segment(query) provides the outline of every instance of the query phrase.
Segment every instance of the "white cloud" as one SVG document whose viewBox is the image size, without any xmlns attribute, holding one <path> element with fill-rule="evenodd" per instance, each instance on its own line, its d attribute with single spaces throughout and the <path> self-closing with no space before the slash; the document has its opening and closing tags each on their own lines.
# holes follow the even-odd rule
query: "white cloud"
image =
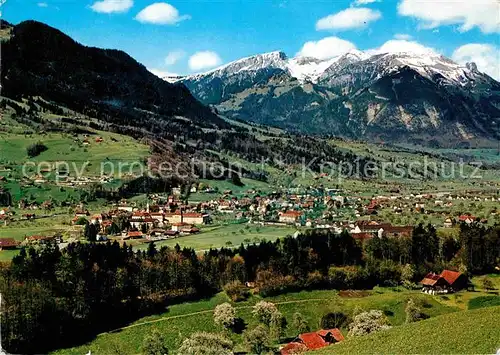
<svg viewBox="0 0 500 355">
<path fill-rule="evenodd" d="M 363 8 L 350 8 L 325 17 L 317 21 L 316 26 L 316 30 L 346 30 L 366 27 L 369 23 L 379 19 L 383 16 L 380 11 L 361 7 Z"/>
<path fill-rule="evenodd" d="M 165 58 L 165 65 L 170 66 L 175 64 L 180 60 L 185 57 L 186 54 L 185 51 L 181 50 L 176 50 L 167 54 L 167 55 Z"/>
<path fill-rule="evenodd" d="M 394 37 L 395 39 L 400 40 L 405 40 L 407 41 L 412 39 L 412 36 L 408 34 L 395 34 Z"/>
<path fill-rule="evenodd" d="M 179 76 L 179 74 L 161 70 L 162 69 L 148 68 L 147 68 L 149 72 L 161 78 L 169 77 L 174 76 Z"/>
<path fill-rule="evenodd" d="M 172 25 L 177 23 L 192 18 L 188 15 L 180 15 L 178 10 L 170 4 L 166 3 L 155 3 L 148 6 L 139 12 L 135 18 L 138 21 L 142 23 L 146 23 L 162 25 Z"/>
<path fill-rule="evenodd" d="M 48 7 L 48 4 L 45 2 L 41 2 L 37 3 L 37 6 L 40 7 L 44 8 Z"/>
<path fill-rule="evenodd" d="M 420 55 L 430 55 L 434 56 L 439 54 L 435 49 L 425 46 L 419 43 L 414 41 L 398 40 L 390 40 L 386 42 L 380 47 L 366 51 L 369 54 L 398 53 L 412 53 Z"/>
<path fill-rule="evenodd" d="M 452 55 L 452 59 L 458 63 L 464 65 L 468 62 L 474 62 L 480 71 L 484 72 L 497 80 L 500 80 L 500 49 L 492 45 L 488 44 L 471 43 L 462 46 L 456 49 Z"/>
<path fill-rule="evenodd" d="M 453 1 L 433 1 L 411 0 L 402 0 L 398 6 L 398 11 L 400 15 L 413 17 L 421 21 L 421 27 L 429 29 L 438 27 L 442 25 L 460 25 L 460 31 L 468 31 L 477 26 L 484 33 L 500 32 L 500 2 L 497 0 L 475 0 Z"/>
<path fill-rule="evenodd" d="M 103 1 L 98 1 L 94 3 L 91 7 L 92 10 L 99 13 L 116 13 L 125 12 L 129 10 L 133 5 L 133 0 L 101 0 Z"/>
<path fill-rule="evenodd" d="M 317 58 L 322 60 L 332 58 L 346 53 L 357 48 L 354 44 L 348 41 L 333 36 L 324 38 L 318 41 L 310 41 L 305 43 L 302 48 L 296 56 L 308 57 L 312 57 Z"/>
<path fill-rule="evenodd" d="M 369 4 L 377 2 L 379 2 L 382 0 L 357 0 L 352 4 L 355 6 L 357 6 Z"/>
<path fill-rule="evenodd" d="M 201 51 L 195 53 L 189 58 L 188 65 L 191 70 L 196 71 L 213 68 L 221 64 L 222 61 L 218 54 L 212 51 Z"/>
</svg>

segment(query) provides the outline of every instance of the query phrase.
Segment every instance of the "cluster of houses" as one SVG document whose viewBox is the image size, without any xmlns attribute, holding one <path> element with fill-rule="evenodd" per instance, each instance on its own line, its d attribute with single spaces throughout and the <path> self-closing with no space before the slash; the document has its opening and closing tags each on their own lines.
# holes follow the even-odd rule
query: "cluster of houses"
<svg viewBox="0 0 500 355">
<path fill-rule="evenodd" d="M 447 192 L 441 192 L 433 194 L 418 194 L 379 196 L 373 197 L 367 207 L 368 214 L 375 215 L 382 209 L 388 209 L 395 215 L 399 215 L 405 212 L 432 215 L 444 216 L 443 223 L 443 227 L 450 227 L 460 222 L 473 223 L 473 222 L 488 223 L 487 218 L 478 218 L 470 214 L 465 214 L 455 217 L 451 217 L 452 207 L 470 205 L 484 202 L 487 203 L 492 203 L 500 202 L 500 197 L 494 192 L 489 193 L 481 192 L 471 192 L 473 191 L 460 194 L 454 194 Z M 492 215 L 496 214 L 500 212 L 493 210 Z"/>
<path fill-rule="evenodd" d="M 164 205 L 149 205 L 144 209 L 137 208 L 133 204 L 129 204 L 124 200 L 113 209 L 108 212 L 91 215 L 88 210 L 81 208 L 76 211 L 71 223 L 76 224 L 84 224 L 89 223 L 94 225 L 98 228 L 97 240 L 102 241 L 107 240 L 109 236 L 118 237 L 122 240 L 139 239 L 147 239 L 151 241 L 174 238 L 178 236 L 194 234 L 201 232 L 198 226 L 207 224 L 211 222 L 211 218 L 209 214 L 195 211 L 196 206 L 181 205 L 172 212 L 172 209 L 181 202 L 173 198 L 169 198 L 169 202 Z M 120 218 L 123 230 L 118 230 L 118 224 L 114 223 Z"/>
<path fill-rule="evenodd" d="M 308 187 L 310 188 L 293 188 L 262 194 L 258 191 L 249 190 L 241 197 L 237 197 L 229 190 L 217 194 L 213 199 L 190 204 L 180 200 L 181 189 L 175 188 L 170 196 L 150 195 L 146 208 L 140 208 L 135 204 L 124 200 L 114 206 L 110 211 L 92 215 L 80 205 L 72 221 L 74 225 L 93 224 L 98 226 L 97 241 L 106 240 L 110 237 L 126 240 L 133 239 L 159 240 L 200 233 L 200 226 L 211 223 L 213 219 L 232 219 L 264 225 L 286 225 L 290 226 L 333 230 L 336 234 L 346 230 L 356 239 L 362 242 L 371 238 L 394 237 L 409 237 L 414 229 L 409 225 L 394 225 L 377 216 L 381 209 L 389 209 L 398 215 L 401 211 L 430 212 L 429 206 L 437 206 L 442 209 L 459 201 L 495 201 L 500 198 L 491 194 L 477 195 L 466 193 L 459 195 L 444 193 L 413 195 L 394 194 L 369 197 L 356 196 L 351 192 L 338 190 Z M 50 210 L 54 207 L 51 201 L 37 203 L 21 200 L 18 208 L 33 211 L 24 213 L 19 219 L 27 220 L 36 218 L 34 211 L 38 209 Z M 488 222 L 477 218 L 471 214 L 465 214 L 444 219 L 443 227 L 452 227 L 459 223 Z M 218 190 L 201 185 L 191 187 L 191 191 L 215 195 Z M 0 220 L 6 222 L 13 217 L 9 209 L 1 209 Z"/>
<path fill-rule="evenodd" d="M 352 226 L 355 227 L 349 230 L 354 239 L 362 240 L 371 239 L 375 237 L 381 238 L 384 237 L 410 237 L 413 230 L 413 226 L 394 226 L 390 223 L 386 223 L 375 221 L 366 220 L 362 220 L 357 222 Z"/>
</svg>

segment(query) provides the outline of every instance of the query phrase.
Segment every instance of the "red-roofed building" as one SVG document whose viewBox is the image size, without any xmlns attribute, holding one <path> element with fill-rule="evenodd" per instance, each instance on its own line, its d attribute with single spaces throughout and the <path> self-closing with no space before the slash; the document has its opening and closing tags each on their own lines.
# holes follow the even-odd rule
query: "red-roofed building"
<svg viewBox="0 0 500 355">
<path fill-rule="evenodd" d="M 428 289 L 437 290 L 446 289 L 449 285 L 446 280 L 439 275 L 437 274 L 432 273 L 428 273 L 420 283 L 421 283 L 424 289 Z"/>
<path fill-rule="evenodd" d="M 459 290 L 463 289 L 467 287 L 468 283 L 467 277 L 463 274 L 459 272 L 448 270 L 443 270 L 440 276 L 444 278 L 454 290 Z"/>
<path fill-rule="evenodd" d="M 303 343 L 308 349 L 309 350 L 313 350 L 321 348 L 327 345 L 328 345 L 324 338 L 321 336 L 316 332 L 309 332 L 311 333 L 306 333 L 298 335 L 298 342 Z"/>
<path fill-rule="evenodd" d="M 129 231 L 125 237 L 123 238 L 124 240 L 133 239 L 139 239 L 143 238 L 144 235 L 143 234 L 141 231 Z"/>
<path fill-rule="evenodd" d="M 152 218 L 152 217 L 149 212 L 141 211 L 137 211 L 132 214 L 130 221 L 130 224 L 132 228 L 138 229 L 142 230 L 143 226 L 147 226 L 145 228 L 149 230 L 156 227 L 159 223 L 157 219 Z"/>
<path fill-rule="evenodd" d="M 310 350 L 314 350 L 345 340 L 339 329 L 335 328 L 336 329 L 321 330 L 314 332 L 307 333 L 301 334 L 293 341 L 281 349 L 281 354 L 284 355 L 296 354 L 297 352 L 301 352 Z"/>
<path fill-rule="evenodd" d="M 461 215 L 459 218 L 459 220 L 460 222 L 464 222 L 468 224 L 469 224 L 473 223 L 476 219 L 476 217 L 471 215 Z"/>
<path fill-rule="evenodd" d="M 459 272 L 447 270 L 443 270 L 441 274 L 428 273 L 420 283 L 421 283 L 423 287 L 421 291 L 434 293 L 449 292 L 457 291 L 467 287 L 468 281 L 466 276 Z"/>
<path fill-rule="evenodd" d="M 334 329 L 321 330 L 317 332 L 320 336 L 324 338 L 326 342 L 330 343 L 334 343 L 339 342 L 344 340 L 344 337 L 338 328 L 332 328 Z"/>
</svg>

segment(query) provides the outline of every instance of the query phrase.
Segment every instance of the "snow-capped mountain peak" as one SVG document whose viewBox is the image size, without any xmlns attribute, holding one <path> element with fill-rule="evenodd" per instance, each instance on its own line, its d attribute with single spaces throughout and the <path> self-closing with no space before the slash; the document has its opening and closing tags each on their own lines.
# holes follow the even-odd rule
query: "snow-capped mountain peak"
<svg viewBox="0 0 500 355">
<path fill-rule="evenodd" d="M 300 81 L 316 81 L 322 73 L 334 63 L 343 58 L 348 58 L 352 61 L 364 60 L 368 57 L 365 53 L 357 50 L 353 50 L 340 56 L 327 59 L 319 59 L 311 57 L 297 57 L 289 59 L 283 51 L 276 51 L 247 57 L 228 63 L 204 73 L 190 75 L 183 78 L 189 80 L 196 80 L 205 77 L 219 77 L 231 75 L 241 74 L 246 72 L 250 73 L 265 69 L 280 69 L 288 72 L 291 76 L 296 78 Z M 164 79 L 170 81 L 176 81 L 180 78 L 173 78 L 169 77 Z"/>
<path fill-rule="evenodd" d="M 326 60 L 319 60 L 314 58 L 306 57 L 297 57 L 299 58 L 294 58 L 288 61 L 287 66 L 288 71 L 292 77 L 296 78 L 300 81 L 316 81 L 317 79 L 337 58 L 330 59 Z"/>
<path fill-rule="evenodd" d="M 469 76 L 474 75 L 469 67 L 460 65 L 445 57 L 434 52 L 422 53 L 419 54 L 410 52 L 402 52 L 398 53 L 390 53 L 374 56 L 369 59 L 389 70 L 397 69 L 398 67 L 407 66 L 411 68 L 427 78 L 431 78 L 435 75 L 439 75 L 453 83 L 462 85 L 469 81 Z"/>
<path fill-rule="evenodd" d="M 279 126 L 288 129 L 323 134 L 327 133 L 353 137 L 386 137 L 390 140 L 402 136 L 419 140 L 440 132 L 436 139 L 457 143 L 474 135 L 498 139 L 498 135 L 494 129 L 498 123 L 500 100 L 500 84 L 488 76 L 477 71 L 475 64 L 461 65 L 436 53 L 415 53 L 411 51 L 386 52 L 380 53 L 351 51 L 332 58 L 324 59 L 305 57 L 288 58 L 280 52 L 274 52 L 239 60 L 192 79 L 188 78 L 182 81 L 196 98 L 207 104 L 214 105 L 222 114 L 240 119 Z"/>
<path fill-rule="evenodd" d="M 191 79 L 195 79 L 209 75 L 214 77 L 235 74 L 246 71 L 250 72 L 268 68 L 275 69 L 286 69 L 287 57 L 285 53 L 281 51 L 272 51 L 274 52 L 265 53 L 244 58 L 228 63 L 205 73 L 191 75 L 186 78 Z"/>
</svg>

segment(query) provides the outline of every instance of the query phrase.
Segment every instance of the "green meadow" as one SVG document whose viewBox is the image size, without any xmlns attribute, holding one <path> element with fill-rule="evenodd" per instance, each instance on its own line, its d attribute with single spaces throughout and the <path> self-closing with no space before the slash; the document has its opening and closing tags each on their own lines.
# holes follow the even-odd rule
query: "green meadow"
<svg viewBox="0 0 500 355">
<path fill-rule="evenodd" d="M 213 323 L 213 310 L 218 303 L 230 302 L 225 293 L 221 293 L 207 300 L 170 306 L 163 314 L 143 318 L 121 329 L 99 335 L 92 342 L 74 348 L 57 350 L 55 354 L 83 354 L 89 351 L 98 354 L 120 353 L 133 354 L 139 354 L 144 336 L 154 328 L 159 329 L 164 336 L 170 352 L 175 354 L 183 339 L 196 331 L 223 332 L 221 328 Z M 266 298 L 266 301 L 274 302 L 290 323 L 295 312 L 300 312 L 305 318 L 312 330 L 318 329 L 321 317 L 327 312 L 338 311 L 348 314 L 352 313 L 357 306 L 363 309 L 380 309 L 384 311 L 394 326 L 403 324 L 405 317 L 404 308 L 408 299 L 412 297 L 425 305 L 425 313 L 431 317 L 456 311 L 458 308 L 443 305 L 431 296 L 409 291 L 396 292 L 385 289 L 379 289 L 372 292 L 366 297 L 356 297 L 356 292 L 348 297 L 342 297 L 337 291 L 307 291 Z M 234 305 L 237 309 L 237 316 L 242 318 L 248 330 L 256 326 L 257 322 L 251 314 L 252 306 L 262 298 L 253 295 L 249 300 Z M 231 338 L 236 345 L 235 351 L 245 351 L 242 341 L 242 335 L 231 333 Z M 297 331 L 289 324 L 286 333 L 286 337 L 292 338 L 297 335 Z M 347 330 L 343 329 L 344 335 Z"/>
<path fill-rule="evenodd" d="M 230 224 L 211 227 L 203 227 L 200 234 L 181 237 L 164 241 L 156 242 L 155 244 L 157 248 L 164 246 L 174 247 L 177 243 L 182 247 L 194 248 L 196 250 L 207 250 L 211 248 L 218 248 L 230 246 L 237 246 L 248 243 L 248 239 L 252 243 L 260 241 L 264 239 L 268 241 L 272 241 L 295 233 L 296 229 L 291 227 L 271 226 L 262 226 L 251 224 Z M 146 249 L 148 245 L 144 244 L 137 247 L 137 249 Z"/>
</svg>

